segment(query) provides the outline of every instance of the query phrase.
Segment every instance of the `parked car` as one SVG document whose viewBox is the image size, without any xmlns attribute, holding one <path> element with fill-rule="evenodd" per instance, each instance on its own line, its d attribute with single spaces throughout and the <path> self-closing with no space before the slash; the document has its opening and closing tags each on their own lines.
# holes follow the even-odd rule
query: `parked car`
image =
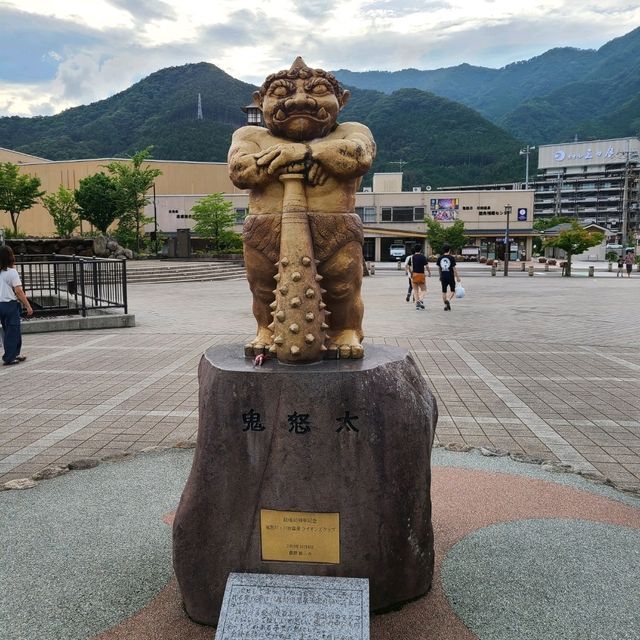
<svg viewBox="0 0 640 640">
<path fill-rule="evenodd" d="M 398 261 L 404 260 L 406 256 L 406 249 L 404 244 L 391 244 L 390 247 L 390 257 L 395 260 Z"/>
</svg>

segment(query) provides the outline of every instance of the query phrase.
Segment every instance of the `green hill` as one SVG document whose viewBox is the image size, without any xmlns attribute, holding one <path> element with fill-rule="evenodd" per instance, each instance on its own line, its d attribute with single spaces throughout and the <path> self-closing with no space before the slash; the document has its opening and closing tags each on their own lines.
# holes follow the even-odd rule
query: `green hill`
<svg viewBox="0 0 640 640">
<path fill-rule="evenodd" d="M 522 162 L 518 155 L 520 142 L 469 108 L 438 96 L 414 89 L 403 89 L 390 95 L 369 91 L 354 91 L 352 99 L 343 112 L 343 120 L 361 121 L 371 128 L 378 146 L 378 154 L 373 167 L 374 171 L 398 171 L 401 167 L 396 163 L 403 162 L 404 188 L 429 185 L 433 187 L 521 180 Z"/>
<path fill-rule="evenodd" d="M 167 68 L 152 74 L 124 91 L 104 100 L 89 105 L 72 108 L 54 116 L 26 118 L 16 117 L 0 118 L 0 146 L 38 155 L 54 160 L 80 158 L 127 156 L 150 144 L 154 145 L 154 157 L 161 158 L 191 160 L 226 160 L 229 139 L 233 130 L 244 123 L 246 119 L 240 108 L 250 102 L 253 86 L 233 78 L 208 62 Z M 196 121 L 198 93 L 202 98 L 204 120 Z"/>
<path fill-rule="evenodd" d="M 474 109 L 520 139 L 536 144 L 572 139 L 577 134 L 580 139 L 593 138 L 606 134 L 611 137 L 639 135 L 637 106 L 640 95 L 640 27 L 609 42 L 596 51 L 571 48 L 555 48 L 529 60 L 512 63 L 500 69 L 492 69 L 462 65 L 449 68 L 423 71 L 412 69 L 395 72 L 374 71 L 359 73 L 342 70 L 335 73 L 343 81 L 362 88 L 391 92 L 403 87 L 426 90 L 460 102 Z"/>
<path fill-rule="evenodd" d="M 56 160 L 62 159 L 127 156 L 152 144 L 154 158 L 205 161 L 226 161 L 232 131 L 246 122 L 241 107 L 250 103 L 253 86 L 236 80 L 211 64 L 201 63 L 163 69 L 142 80 L 123 92 L 91 105 L 73 108 L 54 116 L 29 118 L 0 118 L 0 146 Z M 452 101 L 415 89 L 404 89 L 389 95 L 379 92 L 354 89 L 351 100 L 341 116 L 341 121 L 356 120 L 369 125 L 377 139 L 379 151 L 374 169 L 378 171 L 397 171 L 399 166 L 393 162 L 405 161 L 405 186 L 445 185 L 518 180 L 522 172 L 518 156 L 519 142 L 472 110 Z M 204 119 L 196 120 L 197 96 L 201 93 Z"/>
</svg>

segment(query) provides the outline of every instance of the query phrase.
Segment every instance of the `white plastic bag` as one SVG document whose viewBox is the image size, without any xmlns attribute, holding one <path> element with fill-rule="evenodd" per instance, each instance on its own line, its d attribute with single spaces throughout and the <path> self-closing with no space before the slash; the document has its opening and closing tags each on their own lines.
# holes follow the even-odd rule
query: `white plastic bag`
<svg viewBox="0 0 640 640">
<path fill-rule="evenodd" d="M 461 283 L 457 283 L 455 289 L 455 294 L 456 298 L 463 298 L 465 294 L 465 291 Z"/>
</svg>

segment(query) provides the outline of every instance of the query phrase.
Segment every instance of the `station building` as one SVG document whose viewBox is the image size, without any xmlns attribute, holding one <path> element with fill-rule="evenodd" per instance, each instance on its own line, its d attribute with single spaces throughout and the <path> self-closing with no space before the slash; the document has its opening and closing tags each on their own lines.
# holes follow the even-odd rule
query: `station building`
<svg viewBox="0 0 640 640">
<path fill-rule="evenodd" d="M 535 190 L 534 211 L 536 218 L 547 218 L 560 215 L 576 217 L 582 224 L 596 224 L 609 230 L 621 241 L 631 232 L 638 229 L 640 221 L 639 211 L 640 167 L 640 138 L 631 137 L 559 144 L 540 145 L 539 150 L 538 169 L 537 176 L 533 184 Z"/>
<path fill-rule="evenodd" d="M 394 259 L 390 254 L 390 245 L 404 244 L 408 253 L 414 243 L 424 244 L 426 234 L 425 217 L 429 216 L 447 226 L 459 219 L 464 223 L 469 242 L 464 254 L 476 259 L 480 257 L 504 259 L 508 210 L 510 259 L 517 259 L 523 252 L 531 257 L 533 239 L 537 234 L 532 227 L 534 192 L 530 190 L 422 190 L 417 187 L 409 191 L 402 191 L 402 173 L 374 173 L 372 187 L 362 189 L 356 196 L 356 211 L 363 221 L 365 236 L 364 252 L 367 260 L 381 261 Z M 144 228 L 148 233 L 157 228 L 165 233 L 174 234 L 180 229 L 192 229 L 194 225 L 190 210 L 205 195 L 216 192 L 223 193 L 236 212 L 236 231 L 240 231 L 248 209 L 248 193 L 235 187 L 228 178 L 227 163 L 148 160 L 148 164 L 161 170 L 144 214 L 155 221 Z M 54 193 L 61 184 L 70 189 L 77 188 L 81 179 L 104 170 L 104 166 L 115 159 L 108 158 L 87 160 L 51 161 L 0 148 L 0 162 L 13 162 L 19 164 L 22 171 L 40 178 L 43 190 Z M 32 209 L 22 213 L 19 220 L 20 231 L 33 236 L 53 235 L 54 227 L 48 212 L 38 203 Z M 10 217 L 3 211 L 0 215 L 0 226 L 10 227 Z M 82 231 L 90 231 L 90 226 L 84 222 Z"/>
<path fill-rule="evenodd" d="M 634 137 L 554 144 L 540 145 L 537 172 L 529 184 L 534 191 L 534 219 L 543 219 L 558 216 L 574 217 L 585 226 L 597 225 L 607 230 L 611 243 L 621 243 L 634 237 L 640 248 L 640 138 Z M 516 191 L 521 190 L 525 183 L 516 182 L 484 185 L 466 185 L 453 188 L 461 190 L 494 190 Z"/>
</svg>

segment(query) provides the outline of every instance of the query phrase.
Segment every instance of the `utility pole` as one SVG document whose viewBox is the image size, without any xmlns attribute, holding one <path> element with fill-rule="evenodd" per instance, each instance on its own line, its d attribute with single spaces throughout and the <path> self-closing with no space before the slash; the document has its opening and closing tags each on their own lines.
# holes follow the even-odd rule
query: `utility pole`
<svg viewBox="0 0 640 640">
<path fill-rule="evenodd" d="M 531 152 L 537 148 L 534 146 L 527 145 L 526 148 L 520 149 L 519 155 L 526 156 L 525 182 L 525 189 L 529 189 L 529 157 Z"/>
<path fill-rule="evenodd" d="M 558 171 L 557 178 L 556 190 L 555 199 L 554 212 L 554 216 L 557 217 L 561 215 L 562 203 L 562 192 L 561 194 L 562 186 L 562 174 Z"/>
<path fill-rule="evenodd" d="M 628 236 L 627 238 L 628 230 L 629 206 L 629 152 L 627 152 L 624 173 L 623 193 L 622 212 L 622 243 L 628 246 Z"/>
<path fill-rule="evenodd" d="M 630 203 L 634 181 L 632 181 L 630 185 L 631 171 L 631 159 L 638 161 L 638 151 L 631 151 L 629 147 L 629 141 L 627 141 L 627 147 L 624 172 L 623 192 L 622 213 L 622 242 L 629 244 L 629 223 Z"/>
<path fill-rule="evenodd" d="M 504 242 L 505 242 L 504 269 L 503 275 L 508 276 L 510 253 L 511 253 L 510 249 L 509 226 L 510 228 L 510 215 L 512 211 L 512 206 L 508 203 L 504 208 L 504 212 L 506 216 L 506 229 Z"/>
</svg>

